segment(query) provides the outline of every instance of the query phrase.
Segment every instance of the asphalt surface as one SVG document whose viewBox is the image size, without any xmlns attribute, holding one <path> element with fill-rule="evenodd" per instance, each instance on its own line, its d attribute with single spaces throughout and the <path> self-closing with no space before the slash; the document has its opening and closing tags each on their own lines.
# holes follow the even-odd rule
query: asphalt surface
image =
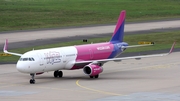
<svg viewBox="0 0 180 101">
<path fill-rule="evenodd" d="M 164 57 L 145 58 L 141 60 L 126 60 L 119 62 L 108 62 L 103 66 L 104 70 L 100 75 L 98 79 L 91 79 L 83 73 L 82 69 L 80 70 L 68 71 L 64 71 L 64 78 L 53 78 L 53 72 L 44 73 L 35 77 L 36 81 L 36 84 L 29 84 L 30 74 L 25 74 L 19 73 L 16 69 L 14 64 L 0 65 L 0 99 L 3 101 L 180 101 L 180 67 L 179 69 L 180 64 L 179 59 L 180 61 L 180 52 L 176 52 Z"/>
</svg>

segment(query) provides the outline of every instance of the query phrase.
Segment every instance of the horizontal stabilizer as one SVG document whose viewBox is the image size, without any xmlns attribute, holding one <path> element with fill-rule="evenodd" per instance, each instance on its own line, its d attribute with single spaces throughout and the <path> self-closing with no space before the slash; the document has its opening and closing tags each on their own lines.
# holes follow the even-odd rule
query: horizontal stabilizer
<svg viewBox="0 0 180 101">
<path fill-rule="evenodd" d="M 144 44 L 142 45 L 134 45 L 128 46 L 124 46 L 120 47 L 123 49 L 130 48 L 140 47 L 145 46 L 150 46 L 155 44 Z"/>
</svg>

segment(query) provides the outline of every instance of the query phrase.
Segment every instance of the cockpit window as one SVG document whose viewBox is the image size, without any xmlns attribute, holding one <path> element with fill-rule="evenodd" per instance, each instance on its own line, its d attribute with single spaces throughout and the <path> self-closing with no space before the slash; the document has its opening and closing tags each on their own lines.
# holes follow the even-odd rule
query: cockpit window
<svg viewBox="0 0 180 101">
<path fill-rule="evenodd" d="M 28 58 L 23 58 L 23 61 L 28 61 Z"/>
<path fill-rule="evenodd" d="M 19 61 L 35 61 L 34 58 L 30 57 L 28 58 L 20 58 Z"/>
<path fill-rule="evenodd" d="M 34 60 L 35 62 L 34 58 L 31 58 L 33 62 Z"/>
<path fill-rule="evenodd" d="M 20 58 L 19 61 L 22 61 L 22 58 Z"/>
<path fill-rule="evenodd" d="M 29 61 L 32 61 L 32 58 L 29 58 Z"/>
</svg>

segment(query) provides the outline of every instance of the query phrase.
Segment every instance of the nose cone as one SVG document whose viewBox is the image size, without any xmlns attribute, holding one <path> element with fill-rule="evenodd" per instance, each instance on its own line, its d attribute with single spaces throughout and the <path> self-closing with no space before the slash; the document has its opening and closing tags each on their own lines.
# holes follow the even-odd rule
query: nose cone
<svg viewBox="0 0 180 101">
<path fill-rule="evenodd" d="M 25 67 L 23 63 L 24 62 L 18 61 L 16 67 L 18 71 L 24 73 L 25 71 Z"/>
</svg>

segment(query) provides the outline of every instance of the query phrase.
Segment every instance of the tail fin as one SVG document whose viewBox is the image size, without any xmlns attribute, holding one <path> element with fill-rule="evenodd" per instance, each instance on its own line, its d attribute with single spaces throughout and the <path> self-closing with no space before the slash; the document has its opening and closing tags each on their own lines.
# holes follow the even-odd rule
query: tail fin
<svg viewBox="0 0 180 101">
<path fill-rule="evenodd" d="M 116 41 L 123 42 L 124 30 L 124 25 L 125 21 L 126 11 L 124 10 L 122 11 L 121 12 L 117 22 L 116 27 L 113 34 L 111 39 L 110 42 Z"/>
</svg>

